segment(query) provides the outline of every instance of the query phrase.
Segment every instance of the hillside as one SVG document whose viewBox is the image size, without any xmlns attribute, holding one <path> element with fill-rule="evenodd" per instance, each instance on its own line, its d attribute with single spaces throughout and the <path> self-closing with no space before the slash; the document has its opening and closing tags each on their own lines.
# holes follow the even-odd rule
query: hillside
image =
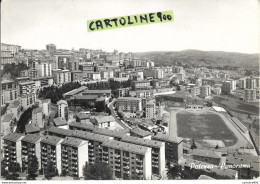
<svg viewBox="0 0 260 184">
<path fill-rule="evenodd" d="M 183 51 L 160 51 L 148 52 L 134 53 L 134 57 L 145 58 L 150 59 L 159 65 L 163 64 L 163 65 L 167 64 L 167 65 L 173 61 L 179 62 L 183 62 L 183 64 L 191 64 L 207 66 L 226 66 L 224 65 L 242 67 L 246 69 L 254 69 L 259 68 L 259 55 L 257 54 L 247 54 L 231 52 L 215 51 L 211 51 L 189 50 L 185 50 Z"/>
</svg>

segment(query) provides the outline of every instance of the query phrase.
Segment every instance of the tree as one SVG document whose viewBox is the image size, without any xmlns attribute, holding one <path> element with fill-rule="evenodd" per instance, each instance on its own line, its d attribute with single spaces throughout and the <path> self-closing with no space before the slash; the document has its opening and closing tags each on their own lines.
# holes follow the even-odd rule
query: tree
<svg viewBox="0 0 260 184">
<path fill-rule="evenodd" d="M 196 146 L 195 142 L 193 138 L 193 142 L 191 146 L 191 149 L 197 149 L 197 144 Z"/>
<path fill-rule="evenodd" d="M 176 165 L 172 167 L 169 165 L 168 164 L 168 168 L 167 177 L 170 179 L 182 179 L 184 178 L 183 174 L 183 170 L 181 166 L 180 165 Z"/>
<path fill-rule="evenodd" d="M 216 145 L 215 149 L 218 149 L 219 147 L 220 146 Z"/>
<path fill-rule="evenodd" d="M 1 175 L 2 177 L 6 177 L 8 175 L 8 171 L 6 170 L 7 166 L 8 165 L 6 165 L 4 160 L 2 160 L 1 163 Z"/>
<path fill-rule="evenodd" d="M 18 176 L 19 176 L 18 172 L 22 171 L 21 170 L 20 164 L 16 162 L 11 162 L 8 167 L 8 172 L 9 172 L 7 176 L 6 177 L 7 180 L 18 180 Z"/>
<path fill-rule="evenodd" d="M 107 163 L 97 162 L 93 163 L 95 164 L 90 164 L 86 162 L 84 166 L 83 167 L 83 171 L 84 179 L 87 180 L 112 180 L 113 178 L 112 171 L 108 164 Z"/>
<path fill-rule="evenodd" d="M 46 169 L 45 167 L 44 170 L 45 177 L 47 180 L 51 180 L 52 178 L 53 177 L 57 175 L 57 170 L 54 165 L 53 162 L 48 162 L 47 165 Z"/>
<path fill-rule="evenodd" d="M 37 176 L 39 165 L 38 159 L 35 155 L 33 156 L 30 158 L 29 157 L 28 166 L 28 179 L 31 180 L 35 180 L 35 179 Z"/>
<path fill-rule="evenodd" d="M 177 87 L 177 91 L 180 91 L 181 89 L 179 85 Z"/>
</svg>

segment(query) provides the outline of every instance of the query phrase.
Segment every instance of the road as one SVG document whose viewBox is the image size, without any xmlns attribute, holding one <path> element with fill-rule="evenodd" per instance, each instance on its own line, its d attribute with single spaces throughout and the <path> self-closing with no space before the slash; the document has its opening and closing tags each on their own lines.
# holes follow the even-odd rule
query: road
<svg viewBox="0 0 260 184">
<path fill-rule="evenodd" d="M 116 117 L 115 111 L 113 108 L 114 99 L 112 102 L 108 104 L 109 109 L 111 110 L 111 114 L 115 119 L 117 123 L 125 129 L 130 129 L 130 128 L 127 124 L 123 123 Z"/>
</svg>

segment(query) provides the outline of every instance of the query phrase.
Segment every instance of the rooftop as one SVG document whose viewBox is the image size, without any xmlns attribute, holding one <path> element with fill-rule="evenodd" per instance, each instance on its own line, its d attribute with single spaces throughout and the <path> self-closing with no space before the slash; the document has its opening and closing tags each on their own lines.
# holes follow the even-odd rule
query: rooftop
<svg viewBox="0 0 260 184">
<path fill-rule="evenodd" d="M 40 132 L 40 128 L 39 128 L 38 124 L 33 123 L 25 125 L 25 132 L 28 133 Z"/>
<path fill-rule="evenodd" d="M 91 130 L 91 131 L 95 129 L 95 126 L 90 123 L 83 123 L 77 122 L 73 122 L 68 125 L 71 126 L 83 129 L 90 130 Z"/>
<path fill-rule="evenodd" d="M 112 130 L 100 128 L 97 128 L 93 130 L 93 133 L 104 135 L 112 137 L 123 138 L 121 137 L 127 136 L 127 132 L 120 130 Z"/>
<path fill-rule="evenodd" d="M 129 101 L 134 100 L 141 100 L 141 98 L 131 97 L 120 97 L 116 100 L 118 101 L 125 100 L 129 100 L 127 101 L 131 100 Z"/>
<path fill-rule="evenodd" d="M 111 137 L 103 135 L 93 133 L 84 131 L 77 130 L 73 131 L 73 135 L 71 136 L 83 139 L 88 140 L 99 142 L 104 142 L 106 140 L 111 139 Z"/>
<path fill-rule="evenodd" d="M 200 149 L 193 149 L 192 155 L 200 156 L 204 157 L 217 158 L 221 158 L 221 156 L 216 152 L 212 150 Z"/>
<path fill-rule="evenodd" d="M 130 132 L 138 135 L 144 137 L 152 135 L 151 132 L 146 131 L 139 128 L 134 128 L 130 130 Z"/>
<path fill-rule="evenodd" d="M 115 121 L 115 118 L 114 117 L 110 115 L 111 116 L 96 116 L 92 118 L 97 119 L 95 120 L 99 123 L 110 122 Z"/>
<path fill-rule="evenodd" d="M 144 146 L 140 146 L 135 144 L 125 143 L 127 142 L 122 142 L 114 140 L 107 140 L 102 143 L 102 146 L 105 146 L 110 148 L 117 149 L 130 152 L 138 154 L 145 155 L 149 148 Z"/>
<path fill-rule="evenodd" d="M 55 127 L 51 127 L 48 131 L 48 133 L 53 133 L 66 136 L 71 136 L 73 132 L 73 130 L 69 130 L 61 128 Z"/>
<path fill-rule="evenodd" d="M 53 119 L 53 124 L 54 122 L 55 126 L 61 126 L 69 124 L 67 122 L 67 121 L 64 120 L 60 117 L 56 117 L 58 118 Z"/>
<path fill-rule="evenodd" d="M 146 139 L 130 136 L 125 136 L 127 137 L 123 137 L 121 141 L 122 141 L 135 144 L 149 147 L 156 148 L 160 148 L 163 144 L 162 142 L 153 140 Z"/>
<path fill-rule="evenodd" d="M 111 93 L 111 90 L 85 90 L 84 93 L 90 94 L 93 93 L 91 94 L 99 93 L 97 94 L 104 93 Z"/>
<path fill-rule="evenodd" d="M 78 88 L 70 91 L 62 95 L 64 96 L 71 95 L 75 95 L 85 90 L 85 89 L 89 89 L 85 86 L 82 86 Z"/>
<path fill-rule="evenodd" d="M 42 112 L 42 108 L 40 107 L 33 109 L 32 113 L 34 114 L 37 113 L 41 113 Z"/>
<path fill-rule="evenodd" d="M 11 133 L 9 134 L 4 137 L 3 136 L 3 140 L 8 140 L 14 142 L 15 142 L 22 138 L 23 136 L 23 134 L 19 133 Z"/>
<path fill-rule="evenodd" d="M 29 134 L 25 136 L 22 140 L 23 141 L 31 143 L 35 143 L 39 141 L 40 141 L 41 137 L 39 134 Z"/>
<path fill-rule="evenodd" d="M 14 115 L 13 113 L 8 113 L 10 114 L 6 114 L 6 115 L 2 121 L 3 122 L 7 122 L 11 121 Z"/>
<path fill-rule="evenodd" d="M 63 104 L 67 105 L 67 102 L 64 100 L 59 100 L 57 103 L 57 105 L 59 105 Z"/>
<path fill-rule="evenodd" d="M 82 146 L 82 145 L 87 143 L 87 141 L 84 141 L 81 139 L 76 138 L 72 137 L 66 137 L 62 142 L 62 144 L 69 145 L 67 146 L 77 147 Z"/>
<path fill-rule="evenodd" d="M 76 114 L 77 118 L 81 119 L 79 120 L 89 119 L 90 115 L 88 115 L 84 113 L 78 113 Z"/>
<path fill-rule="evenodd" d="M 153 138 L 151 138 L 156 140 L 168 142 L 179 143 L 183 141 L 183 139 L 179 137 L 170 136 L 162 133 L 158 133 L 157 135 L 153 136 Z"/>
<path fill-rule="evenodd" d="M 57 145 L 59 142 L 60 144 L 63 139 L 58 137 L 48 135 L 43 137 L 42 138 L 41 142 L 52 145 Z"/>
</svg>

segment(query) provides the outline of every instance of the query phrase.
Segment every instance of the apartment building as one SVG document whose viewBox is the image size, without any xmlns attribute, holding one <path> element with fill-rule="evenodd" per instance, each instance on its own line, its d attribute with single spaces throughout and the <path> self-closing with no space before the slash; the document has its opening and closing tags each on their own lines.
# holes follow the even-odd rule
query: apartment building
<svg viewBox="0 0 260 184">
<path fill-rule="evenodd" d="M 25 109 L 26 109 L 33 105 L 36 101 L 36 95 L 34 92 L 33 94 L 29 94 L 23 95 L 20 97 L 20 103 L 22 108 Z"/>
<path fill-rule="evenodd" d="M 201 86 L 200 89 L 200 93 L 201 97 L 205 98 L 211 95 L 211 86 L 207 85 L 205 86 Z"/>
<path fill-rule="evenodd" d="M 54 81 L 52 76 L 47 76 L 43 77 L 35 77 L 32 79 L 35 83 L 36 90 L 37 89 L 44 87 L 50 86 L 53 85 Z"/>
<path fill-rule="evenodd" d="M 119 111 L 135 112 L 143 110 L 142 109 L 142 102 L 141 98 L 129 97 L 119 97 L 116 102 L 116 106 Z"/>
<path fill-rule="evenodd" d="M 14 117 L 14 113 L 9 113 L 5 115 L 1 122 L 1 132 L 2 136 L 4 136 L 10 133 L 11 131 L 12 133 L 12 131 L 11 127 L 15 125 L 14 124 L 16 118 Z"/>
<path fill-rule="evenodd" d="M 41 152 L 41 169 L 45 170 L 46 166 L 47 168 L 47 163 L 52 162 L 54 166 L 59 174 L 61 173 L 61 143 L 63 140 L 64 139 L 57 137 L 48 135 L 43 137 L 42 138 L 40 142 Z"/>
<path fill-rule="evenodd" d="M 33 156 L 36 156 L 38 158 L 39 166 L 39 170 L 41 167 L 41 149 L 40 144 L 41 136 L 38 134 L 29 134 L 22 138 L 21 143 L 22 147 L 21 151 L 22 157 L 22 167 L 25 169 L 27 169 L 28 165 L 28 160 L 29 162 L 31 158 L 32 159 Z"/>
<path fill-rule="evenodd" d="M 165 143 L 165 158 L 166 162 L 171 162 L 178 163 L 183 157 L 183 139 L 178 137 L 177 138 L 173 137 L 171 137 L 168 135 L 160 133 L 159 133 L 151 138 L 153 139 L 151 140 L 155 140 L 160 141 Z"/>
<path fill-rule="evenodd" d="M 102 156 L 100 153 L 101 145 L 104 141 L 109 140 L 114 138 L 109 136 L 93 133 L 79 130 L 75 130 L 72 135 L 73 137 L 81 139 L 88 141 L 88 152 L 84 152 L 88 154 L 88 162 L 92 164 L 96 161 L 102 161 Z"/>
<path fill-rule="evenodd" d="M 22 95 L 26 95 L 36 93 L 36 89 L 35 82 L 33 81 L 27 81 L 25 82 L 19 82 L 19 92 L 20 90 L 19 94 Z"/>
<path fill-rule="evenodd" d="M 39 127 L 40 128 L 44 128 L 43 115 L 43 109 L 40 107 L 33 109 L 32 114 L 32 122 L 33 124 L 37 124 Z"/>
<path fill-rule="evenodd" d="M 62 172 L 67 174 L 67 175 L 79 177 L 83 177 L 83 167 L 88 160 L 88 150 L 88 141 L 72 137 L 67 137 L 62 141 L 61 146 L 61 163 L 62 161 L 61 168 Z"/>
<path fill-rule="evenodd" d="M 144 81 L 133 81 L 131 82 L 131 86 L 133 90 L 144 89 L 150 89 L 153 87 L 150 85 L 150 81 L 142 80 Z"/>
<path fill-rule="evenodd" d="M 72 71 L 71 74 L 71 80 L 72 82 L 81 81 L 83 77 L 83 72 L 80 70 L 76 70 L 78 71 Z"/>
<path fill-rule="evenodd" d="M 116 90 L 118 95 L 118 97 L 124 97 L 129 96 L 129 90 L 131 89 L 127 88 L 120 88 Z"/>
<path fill-rule="evenodd" d="M 73 122 L 69 124 L 69 129 L 72 130 L 78 130 L 92 132 L 96 127 L 90 123 L 88 123 L 82 122 L 84 123 L 78 122 Z"/>
<path fill-rule="evenodd" d="M 62 84 L 67 83 L 71 82 L 71 72 L 68 70 L 55 69 L 54 71 L 53 69 L 54 82 L 58 85 L 64 85 Z"/>
<path fill-rule="evenodd" d="M 146 112 L 145 116 L 146 114 L 146 119 L 151 119 L 155 118 L 156 108 L 156 104 L 155 106 L 156 102 L 155 99 L 153 99 L 148 101 L 147 101 L 145 106 L 146 108 Z"/>
<path fill-rule="evenodd" d="M 221 89 L 222 93 L 227 94 L 229 94 L 233 92 L 236 88 L 236 81 L 231 79 L 227 80 L 226 80 L 222 82 L 222 84 Z"/>
<path fill-rule="evenodd" d="M 58 108 L 58 117 L 60 117 L 64 120 L 68 121 L 68 105 L 66 101 L 65 100 L 61 100 L 57 102 Z"/>
<path fill-rule="evenodd" d="M 112 70 L 104 70 L 102 71 L 101 72 L 101 79 L 109 79 L 114 77 L 114 71 Z"/>
<path fill-rule="evenodd" d="M 252 76 L 246 79 L 246 88 L 249 89 L 255 89 L 256 87 L 256 79 Z"/>
<path fill-rule="evenodd" d="M 105 140 L 101 145 L 100 153 L 102 156 L 102 162 L 107 163 L 108 163 L 111 168 L 113 172 L 113 176 L 119 178 L 121 178 L 125 180 L 131 179 L 132 180 L 140 179 L 141 180 L 145 179 L 147 180 L 151 179 L 152 173 L 152 166 L 151 161 L 152 149 L 148 147 L 118 141 L 114 140 Z"/>
<path fill-rule="evenodd" d="M 127 137 L 123 137 L 121 141 L 142 146 L 149 147 L 152 149 L 152 157 L 151 161 L 152 165 L 152 174 L 154 174 L 162 176 L 165 170 L 165 143 L 163 142 L 146 139 L 130 136 L 125 136 Z"/>
<path fill-rule="evenodd" d="M 52 76 L 52 66 L 51 62 L 45 61 L 44 62 L 40 62 L 38 65 L 39 77 L 43 77 Z"/>
<path fill-rule="evenodd" d="M 19 95 L 19 92 L 16 85 L 14 81 L 10 79 L 5 79 L 1 81 L 1 106 L 5 106 L 6 102 L 7 103 L 13 102 L 12 101 L 17 99 Z"/>
<path fill-rule="evenodd" d="M 22 157 L 21 152 L 22 146 L 21 141 L 24 137 L 23 134 L 19 133 L 11 133 L 3 137 L 3 146 L 4 160 L 6 165 L 9 165 L 10 163 L 14 163 L 16 162 L 20 164 L 21 167 L 22 165 Z"/>
<path fill-rule="evenodd" d="M 256 96 L 257 97 L 256 89 L 245 89 L 244 92 L 244 100 L 248 102 L 256 102 L 257 100 Z"/>
<path fill-rule="evenodd" d="M 136 90 L 136 97 L 139 98 L 145 98 L 154 96 L 154 90 L 153 89 L 150 89 L 146 90 Z"/>
</svg>

